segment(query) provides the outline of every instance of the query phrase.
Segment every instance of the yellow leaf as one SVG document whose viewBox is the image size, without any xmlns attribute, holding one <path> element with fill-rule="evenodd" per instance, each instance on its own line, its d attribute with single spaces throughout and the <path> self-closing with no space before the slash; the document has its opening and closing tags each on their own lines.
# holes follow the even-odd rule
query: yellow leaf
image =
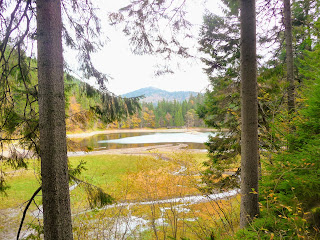
<svg viewBox="0 0 320 240">
<path fill-rule="evenodd" d="M 274 238 L 274 233 L 271 233 L 270 240 L 273 240 Z"/>
</svg>

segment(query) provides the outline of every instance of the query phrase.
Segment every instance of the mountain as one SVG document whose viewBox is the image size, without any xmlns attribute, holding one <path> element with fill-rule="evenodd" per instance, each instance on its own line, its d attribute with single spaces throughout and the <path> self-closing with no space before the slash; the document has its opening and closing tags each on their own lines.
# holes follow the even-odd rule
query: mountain
<svg viewBox="0 0 320 240">
<path fill-rule="evenodd" d="M 180 102 L 189 99 L 190 95 L 196 96 L 199 92 L 187 91 L 177 91 L 171 92 L 160 89 L 153 87 L 145 87 L 147 88 L 142 88 L 122 95 L 122 97 L 134 97 L 143 95 L 146 97 L 141 100 L 143 102 L 149 102 L 156 103 L 164 99 L 168 101 L 171 101 L 176 100 Z"/>
</svg>

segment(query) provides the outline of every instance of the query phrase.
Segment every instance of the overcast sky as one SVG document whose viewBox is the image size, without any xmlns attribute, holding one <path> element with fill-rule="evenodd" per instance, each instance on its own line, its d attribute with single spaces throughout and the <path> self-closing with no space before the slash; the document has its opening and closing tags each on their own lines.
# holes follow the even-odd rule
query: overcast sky
<svg viewBox="0 0 320 240">
<path fill-rule="evenodd" d="M 176 68 L 176 62 L 171 63 L 175 70 L 174 74 L 167 74 L 159 77 L 155 76 L 156 65 L 162 64 L 161 58 L 154 56 L 147 56 L 135 55 L 132 53 L 127 39 L 121 31 L 121 29 L 109 25 L 106 19 L 102 19 L 105 15 L 106 11 L 115 11 L 119 8 L 124 6 L 119 4 L 126 1 L 106 1 L 98 0 L 101 11 L 103 30 L 110 40 L 101 50 L 93 56 L 93 62 L 98 69 L 112 77 L 107 85 L 108 89 L 115 94 L 121 94 L 133 91 L 145 87 L 151 86 L 163 89 L 169 91 L 195 91 L 199 92 L 204 90 L 209 84 L 207 78 L 202 69 L 204 66 L 199 59 L 194 61 L 181 59 L 178 61 L 180 68 Z M 216 13 L 221 14 L 220 4 L 218 0 L 211 0 L 207 2 L 198 0 L 188 0 L 188 20 L 195 25 L 194 33 L 198 36 L 199 28 L 202 22 L 202 17 L 206 9 Z M 66 60 L 70 63 L 73 69 L 77 69 L 77 63 L 74 54 L 67 52 L 65 55 Z M 193 41 L 195 46 L 197 41 Z"/>
</svg>

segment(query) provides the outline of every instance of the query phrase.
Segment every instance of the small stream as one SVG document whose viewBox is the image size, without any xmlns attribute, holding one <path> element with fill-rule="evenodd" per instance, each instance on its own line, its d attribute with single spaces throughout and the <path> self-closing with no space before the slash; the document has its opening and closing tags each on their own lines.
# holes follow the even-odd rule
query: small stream
<svg viewBox="0 0 320 240">
<path fill-rule="evenodd" d="M 166 199 L 145 201 L 133 202 L 126 202 L 111 204 L 99 209 L 92 209 L 74 214 L 73 213 L 73 217 L 99 210 L 100 211 L 113 208 L 121 209 L 125 208 L 129 210 L 129 214 L 126 216 L 119 217 L 119 215 L 116 219 L 106 218 L 103 220 L 107 222 L 112 222 L 112 224 L 108 224 L 111 229 L 105 230 L 109 235 L 108 239 L 113 239 L 115 240 L 119 238 L 112 236 L 122 236 L 121 239 L 124 239 L 130 235 L 140 233 L 146 230 L 150 229 L 150 220 L 145 219 L 131 214 L 130 210 L 133 206 L 144 205 L 156 205 L 173 204 L 172 206 L 168 207 L 163 206 L 159 208 L 161 213 L 160 217 L 154 220 L 154 224 L 157 226 L 168 226 L 166 215 L 166 211 L 174 210 L 178 213 L 186 213 L 190 212 L 189 206 L 191 205 L 224 199 L 228 199 L 235 196 L 239 193 L 239 189 L 235 189 L 225 192 L 206 195 L 199 195 L 180 197 L 170 198 Z M 34 217 L 42 219 L 43 218 L 42 209 L 42 204 L 36 211 L 30 212 Z M 70 191 L 74 190 L 79 184 L 76 183 L 69 188 Z M 195 218 L 189 218 L 183 220 L 191 222 L 198 220 Z M 34 231 L 24 232 L 24 237 L 29 235 Z M 96 220 L 90 220 L 93 222 Z"/>
<path fill-rule="evenodd" d="M 178 215 L 181 213 L 190 213 L 190 205 L 225 199 L 229 199 L 235 196 L 239 193 L 239 189 L 235 189 L 225 192 L 207 195 L 200 195 L 180 197 L 171 198 L 167 199 L 146 201 L 134 202 L 126 202 L 109 205 L 99 209 L 100 211 L 112 208 L 122 209 L 124 208 L 130 211 L 126 216 L 118 216 L 115 218 L 103 218 L 103 222 L 107 222 L 108 229 L 103 230 L 103 234 L 107 234 L 109 239 L 126 239 L 129 237 L 136 236 L 140 234 L 144 231 L 152 229 L 151 228 L 152 223 L 157 227 L 169 226 L 167 215 L 166 211 L 175 211 Z M 157 218 L 152 221 L 145 218 L 141 216 L 136 216 L 132 214 L 131 209 L 133 206 L 137 206 L 139 205 L 160 205 L 159 209 L 161 213 L 160 217 Z M 98 210 L 96 209 L 81 212 L 73 215 L 75 217 L 83 214 L 92 212 Z M 198 221 L 196 217 L 192 218 L 185 218 L 182 220 L 189 222 L 193 222 Z M 96 234 L 100 234 L 94 232 L 98 230 L 93 230 L 92 235 Z M 171 206 L 167 207 L 163 204 L 172 204 Z"/>
<path fill-rule="evenodd" d="M 199 195 L 180 197 L 166 199 L 158 200 L 145 201 L 135 202 L 128 202 L 112 204 L 99 209 L 100 210 L 104 210 L 106 209 L 118 207 L 118 208 L 122 207 L 126 207 L 130 208 L 131 206 L 140 205 L 151 205 L 164 204 L 173 203 L 178 204 L 176 203 L 185 204 L 195 204 L 219 200 L 232 197 L 238 194 L 239 193 L 239 189 L 236 189 L 225 192 L 218 193 L 206 195 Z M 82 214 L 94 211 L 95 210 L 88 210 L 76 214 L 74 215 Z"/>
</svg>

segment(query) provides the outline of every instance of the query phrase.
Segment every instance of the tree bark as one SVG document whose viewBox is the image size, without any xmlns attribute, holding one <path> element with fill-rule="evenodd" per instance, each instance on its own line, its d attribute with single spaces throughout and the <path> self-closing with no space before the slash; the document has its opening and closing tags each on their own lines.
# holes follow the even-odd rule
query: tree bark
<svg viewBox="0 0 320 240">
<path fill-rule="evenodd" d="M 61 30 L 62 32 L 61 7 L 60 0 L 37 0 L 37 42 L 38 48 L 39 112 L 41 169 L 44 219 L 44 235 L 45 239 L 53 239 L 57 240 L 64 239 L 73 239 L 72 230 L 68 175 L 66 135 L 65 114 L 64 81 Z"/>
<path fill-rule="evenodd" d="M 255 0 L 241 0 L 240 4 L 241 10 L 241 94 L 241 118 L 242 122 L 241 137 L 241 197 L 240 220 L 240 227 L 243 228 L 247 226 L 259 213 L 258 196 L 258 164 L 259 160 L 258 137 L 258 111 L 257 88 L 257 74 L 256 51 L 256 27 L 255 4 Z"/>
<path fill-rule="evenodd" d="M 288 100 L 288 109 L 289 115 L 290 115 L 295 112 L 295 95 L 294 74 L 294 70 L 293 53 L 292 34 L 292 30 L 291 9 L 291 4 L 290 0 L 283 0 L 284 4 L 284 18 L 285 32 L 286 48 L 286 52 L 287 74 L 287 82 L 288 86 L 287 90 Z"/>
</svg>

